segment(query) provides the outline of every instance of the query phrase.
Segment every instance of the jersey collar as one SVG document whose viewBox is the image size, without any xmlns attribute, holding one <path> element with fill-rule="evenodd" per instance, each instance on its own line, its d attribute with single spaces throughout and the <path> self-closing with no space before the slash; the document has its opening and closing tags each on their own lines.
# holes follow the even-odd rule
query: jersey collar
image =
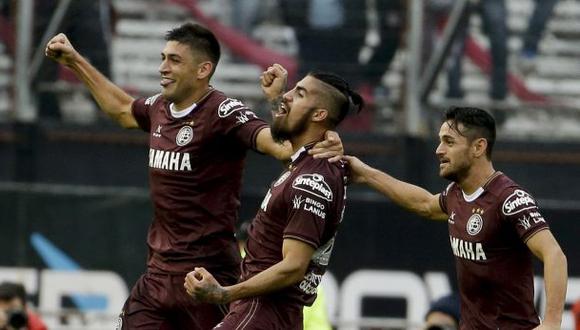
<svg viewBox="0 0 580 330">
<path fill-rule="evenodd" d="M 310 150 L 316 143 L 317 142 L 312 142 L 303 146 L 294 153 L 291 157 L 291 163 L 293 163 L 297 161 L 302 155 L 306 155 L 308 150 Z"/>
</svg>

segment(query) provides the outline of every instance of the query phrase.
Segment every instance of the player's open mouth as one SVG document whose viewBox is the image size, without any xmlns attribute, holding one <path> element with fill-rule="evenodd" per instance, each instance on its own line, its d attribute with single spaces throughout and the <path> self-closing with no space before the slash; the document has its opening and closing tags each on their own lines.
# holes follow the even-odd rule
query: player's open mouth
<svg viewBox="0 0 580 330">
<path fill-rule="evenodd" d="M 281 103 L 277 111 L 273 113 L 274 117 L 280 117 L 284 116 L 288 114 L 288 110 L 286 105 L 285 103 Z"/>
<path fill-rule="evenodd" d="M 447 159 L 440 159 L 440 167 L 442 167 L 450 163 L 451 162 Z"/>
<path fill-rule="evenodd" d="M 168 78 L 162 77 L 161 82 L 160 80 L 160 84 L 162 87 L 166 87 L 175 81 L 173 80 Z"/>
</svg>

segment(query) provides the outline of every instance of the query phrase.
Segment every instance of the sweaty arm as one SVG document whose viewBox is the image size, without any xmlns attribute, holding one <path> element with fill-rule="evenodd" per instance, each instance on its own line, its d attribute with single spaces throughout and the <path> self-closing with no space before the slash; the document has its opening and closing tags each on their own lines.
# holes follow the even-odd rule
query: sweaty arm
<svg viewBox="0 0 580 330">
<path fill-rule="evenodd" d="M 52 38 L 47 45 L 45 51 L 46 56 L 71 69 L 74 73 L 88 88 L 101 109 L 117 122 L 124 128 L 137 128 L 138 126 L 131 109 L 134 99 L 120 88 L 114 84 L 89 63 L 88 61 L 75 50 L 66 36 L 61 33 Z"/>
<path fill-rule="evenodd" d="M 435 220 L 446 220 L 447 216 L 439 204 L 439 194 L 434 195 L 422 188 L 399 180 L 385 173 L 366 164 L 356 157 L 350 156 L 344 156 L 343 159 L 348 162 L 352 181 L 356 183 L 363 183 L 384 195 L 398 205 L 412 212 L 424 217 Z"/>
<path fill-rule="evenodd" d="M 540 328 L 560 329 L 566 294 L 567 280 L 567 260 L 557 241 L 549 230 L 540 230 L 528 239 L 526 243 L 529 249 L 543 262 L 544 268 L 544 278 L 546 298 L 546 305 L 545 318 Z"/>
<path fill-rule="evenodd" d="M 218 303 L 222 304 L 249 297 L 262 295 L 290 286 L 302 280 L 315 250 L 311 245 L 295 239 L 284 239 L 282 253 L 283 259 L 279 262 L 249 279 L 234 285 L 225 287 L 221 287 L 209 272 L 203 268 L 197 268 L 186 276 L 185 284 L 184 285 L 188 293 L 201 301 L 212 303 Z"/>
</svg>

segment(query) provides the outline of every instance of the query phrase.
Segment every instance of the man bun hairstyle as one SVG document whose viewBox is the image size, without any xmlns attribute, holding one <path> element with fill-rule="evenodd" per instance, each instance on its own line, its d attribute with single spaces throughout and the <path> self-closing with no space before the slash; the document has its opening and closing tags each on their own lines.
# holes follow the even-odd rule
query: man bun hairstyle
<svg viewBox="0 0 580 330">
<path fill-rule="evenodd" d="M 445 112 L 444 119 L 451 122 L 451 128 L 471 141 L 477 138 L 483 138 L 487 140 L 487 146 L 486 155 L 488 159 L 491 159 L 493 147 L 496 139 L 496 125 L 495 120 L 491 114 L 485 110 L 473 107 L 451 107 Z M 459 130 L 459 124 L 462 124 L 464 128 L 463 131 Z"/>
<path fill-rule="evenodd" d="M 213 68 L 210 77 L 215 71 L 221 56 L 221 52 L 219 42 L 213 33 L 208 29 L 196 23 L 189 22 L 167 32 L 165 38 L 166 41 L 175 41 L 179 43 L 188 45 L 194 53 L 201 54 L 206 57 L 213 64 Z"/>
<path fill-rule="evenodd" d="M 328 104 L 329 109 L 329 122 L 331 127 L 335 127 L 350 113 L 359 113 L 364 107 L 364 100 L 357 92 L 352 90 L 346 80 L 336 74 L 330 72 L 312 71 L 308 75 L 316 79 L 321 81 L 330 87 L 324 98 Z"/>
</svg>

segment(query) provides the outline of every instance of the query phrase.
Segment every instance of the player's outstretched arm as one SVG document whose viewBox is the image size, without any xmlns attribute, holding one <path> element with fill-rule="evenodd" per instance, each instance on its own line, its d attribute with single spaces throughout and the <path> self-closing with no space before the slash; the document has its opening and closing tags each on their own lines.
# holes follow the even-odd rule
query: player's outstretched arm
<svg viewBox="0 0 580 330">
<path fill-rule="evenodd" d="M 385 173 L 366 164 L 356 157 L 350 156 L 344 156 L 343 158 L 347 163 L 349 167 L 352 182 L 365 184 L 381 193 L 398 205 L 419 215 L 434 220 L 446 220 L 448 216 L 444 213 L 439 204 L 439 194 L 434 195 L 422 188 L 399 180 Z"/>
<path fill-rule="evenodd" d="M 528 239 L 526 243 L 528 247 L 544 264 L 544 278 L 546 298 L 546 304 L 545 317 L 541 325 L 535 329 L 560 329 L 566 294 L 567 282 L 567 260 L 557 241 L 549 230 L 541 230 Z"/>
<path fill-rule="evenodd" d="M 51 39 L 48 43 L 45 49 L 45 55 L 59 63 L 71 69 L 75 74 L 88 88 L 102 110 L 115 120 L 122 126 L 126 128 L 137 128 L 138 124 L 132 114 L 131 107 L 134 99 L 120 88 L 115 85 L 95 68 L 82 56 L 76 51 L 68 39 L 65 34 L 60 33 Z"/>
<path fill-rule="evenodd" d="M 283 260 L 247 280 L 231 286 L 225 287 L 220 286 L 213 276 L 203 268 L 197 268 L 186 276 L 184 286 L 187 292 L 196 299 L 203 302 L 223 304 L 244 298 L 262 295 L 287 287 L 296 283 L 303 279 L 315 249 L 311 246 L 301 241 L 292 239 L 284 239 L 283 246 Z"/>
</svg>

